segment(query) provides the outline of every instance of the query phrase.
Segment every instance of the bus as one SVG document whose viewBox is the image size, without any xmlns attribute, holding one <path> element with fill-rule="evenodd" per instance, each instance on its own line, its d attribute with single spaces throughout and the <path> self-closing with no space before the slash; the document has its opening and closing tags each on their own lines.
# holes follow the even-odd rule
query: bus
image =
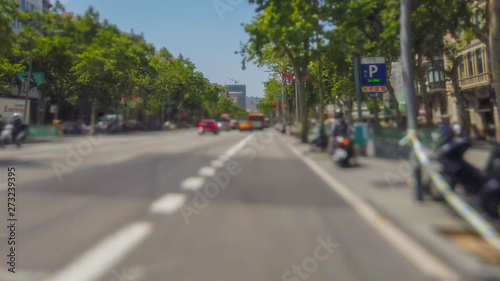
<svg viewBox="0 0 500 281">
<path fill-rule="evenodd" d="M 264 116 L 261 114 L 248 114 L 248 121 L 252 127 L 252 129 L 256 129 L 259 130 L 263 129 L 264 125 Z"/>
</svg>

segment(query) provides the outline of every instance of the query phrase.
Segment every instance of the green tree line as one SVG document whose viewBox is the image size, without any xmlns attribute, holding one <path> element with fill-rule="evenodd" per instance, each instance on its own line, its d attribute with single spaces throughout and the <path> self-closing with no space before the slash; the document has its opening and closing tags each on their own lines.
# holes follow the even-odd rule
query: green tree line
<svg viewBox="0 0 500 281">
<path fill-rule="evenodd" d="M 215 118 L 224 113 L 231 113 L 243 118 L 245 110 L 239 106 L 231 104 L 230 100 L 219 97 L 224 88 L 212 83 L 197 70 L 195 64 L 181 54 L 176 57 L 165 48 L 159 50 L 138 36 L 120 31 L 117 26 L 106 20 L 101 20 L 98 12 L 91 7 L 82 15 L 75 15 L 65 12 L 65 7 L 58 1 L 49 12 L 20 12 L 17 1 L 0 0 L 0 94 L 5 95 L 12 95 L 11 90 L 14 85 L 22 85 L 15 73 L 27 72 L 32 58 L 32 72 L 44 72 L 46 83 L 38 86 L 41 96 L 39 103 L 38 122 L 43 122 L 47 105 L 58 105 L 58 108 L 71 107 L 90 116 L 90 123 L 94 124 L 97 113 L 113 112 L 126 114 L 150 122 L 164 122 L 165 109 L 181 116 L 182 112 L 190 118 Z M 11 24 L 17 20 L 23 24 L 19 34 L 13 31 Z"/>
</svg>

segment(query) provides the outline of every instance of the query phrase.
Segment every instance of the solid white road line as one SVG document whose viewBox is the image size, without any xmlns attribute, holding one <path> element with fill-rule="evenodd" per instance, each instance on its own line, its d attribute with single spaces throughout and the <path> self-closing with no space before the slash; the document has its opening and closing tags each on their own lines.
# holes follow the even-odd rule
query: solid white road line
<svg viewBox="0 0 500 281">
<path fill-rule="evenodd" d="M 152 225 L 147 222 L 137 222 L 122 229 L 104 240 L 94 248 L 85 253 L 74 262 L 64 269 L 50 278 L 46 279 L 48 281 L 85 281 L 98 280 L 104 277 L 115 266 L 124 258 L 126 254 L 132 250 L 148 236 L 152 233 Z"/>
<path fill-rule="evenodd" d="M 216 174 L 216 168 L 209 166 L 206 167 L 204 167 L 199 170 L 199 175 L 202 176 L 210 177 Z"/>
<path fill-rule="evenodd" d="M 181 184 L 181 188 L 184 190 L 188 190 L 195 191 L 202 187 L 206 180 L 204 177 L 188 177 L 190 178 L 186 178 Z"/>
<path fill-rule="evenodd" d="M 352 192 L 332 175 L 326 171 L 318 164 L 309 158 L 303 155 L 301 151 L 286 141 L 284 142 L 294 154 L 309 166 L 311 170 L 317 174 L 321 178 L 337 193 L 345 199 L 362 217 L 405 257 L 413 264 L 423 272 L 427 274 L 444 280 L 458 276 L 459 275 L 439 260 L 424 248 L 403 232 L 388 221 L 383 219 L 374 208 L 369 205 Z"/>
<path fill-rule="evenodd" d="M 162 197 L 150 205 L 150 212 L 158 214 L 172 214 L 174 213 L 185 203 L 186 199 L 186 195 L 184 194 L 167 194 Z"/>
</svg>

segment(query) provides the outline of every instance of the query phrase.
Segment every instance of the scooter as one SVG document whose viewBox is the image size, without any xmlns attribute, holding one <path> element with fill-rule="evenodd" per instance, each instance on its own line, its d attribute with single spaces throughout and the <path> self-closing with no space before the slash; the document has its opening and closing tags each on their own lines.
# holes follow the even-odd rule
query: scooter
<svg viewBox="0 0 500 281">
<path fill-rule="evenodd" d="M 14 138 L 13 134 L 14 126 L 15 125 L 9 124 L 7 124 L 1 133 L 0 138 L 0 146 L 1 148 L 5 148 L 5 146 L 12 143 L 16 144 L 19 149 L 24 141 L 25 141 L 26 137 L 27 129 L 27 125 L 23 124 L 21 128 Z"/>
<path fill-rule="evenodd" d="M 339 136 L 334 140 L 337 144 L 333 151 L 332 156 L 333 161 L 338 165 L 341 167 L 347 167 L 350 165 L 350 161 L 354 156 L 354 149 L 351 142 L 348 138 L 341 137 Z"/>
<path fill-rule="evenodd" d="M 436 154 L 433 158 L 437 160 L 441 165 L 441 170 L 440 172 L 453 191 L 459 183 L 463 187 L 467 195 L 475 195 L 479 196 L 482 208 L 492 217 L 499 217 L 500 213 L 500 145 L 496 146 L 490 157 L 489 163 L 486 171 L 483 172 L 464 160 L 464 154 L 472 145 L 470 140 L 457 137 L 436 149 Z M 429 191 L 432 198 L 436 200 L 442 200 L 442 196 L 437 190 L 433 183 L 431 183 Z"/>
</svg>

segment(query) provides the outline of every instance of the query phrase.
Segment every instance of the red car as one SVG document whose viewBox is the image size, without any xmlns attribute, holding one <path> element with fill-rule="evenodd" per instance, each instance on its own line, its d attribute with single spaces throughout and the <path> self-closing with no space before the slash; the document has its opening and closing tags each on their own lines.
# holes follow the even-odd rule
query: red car
<svg viewBox="0 0 500 281">
<path fill-rule="evenodd" d="M 206 132 L 211 132 L 218 135 L 219 129 L 216 121 L 211 119 L 206 119 L 208 120 L 202 120 L 198 125 L 198 132 L 199 134 L 203 134 Z"/>
</svg>

